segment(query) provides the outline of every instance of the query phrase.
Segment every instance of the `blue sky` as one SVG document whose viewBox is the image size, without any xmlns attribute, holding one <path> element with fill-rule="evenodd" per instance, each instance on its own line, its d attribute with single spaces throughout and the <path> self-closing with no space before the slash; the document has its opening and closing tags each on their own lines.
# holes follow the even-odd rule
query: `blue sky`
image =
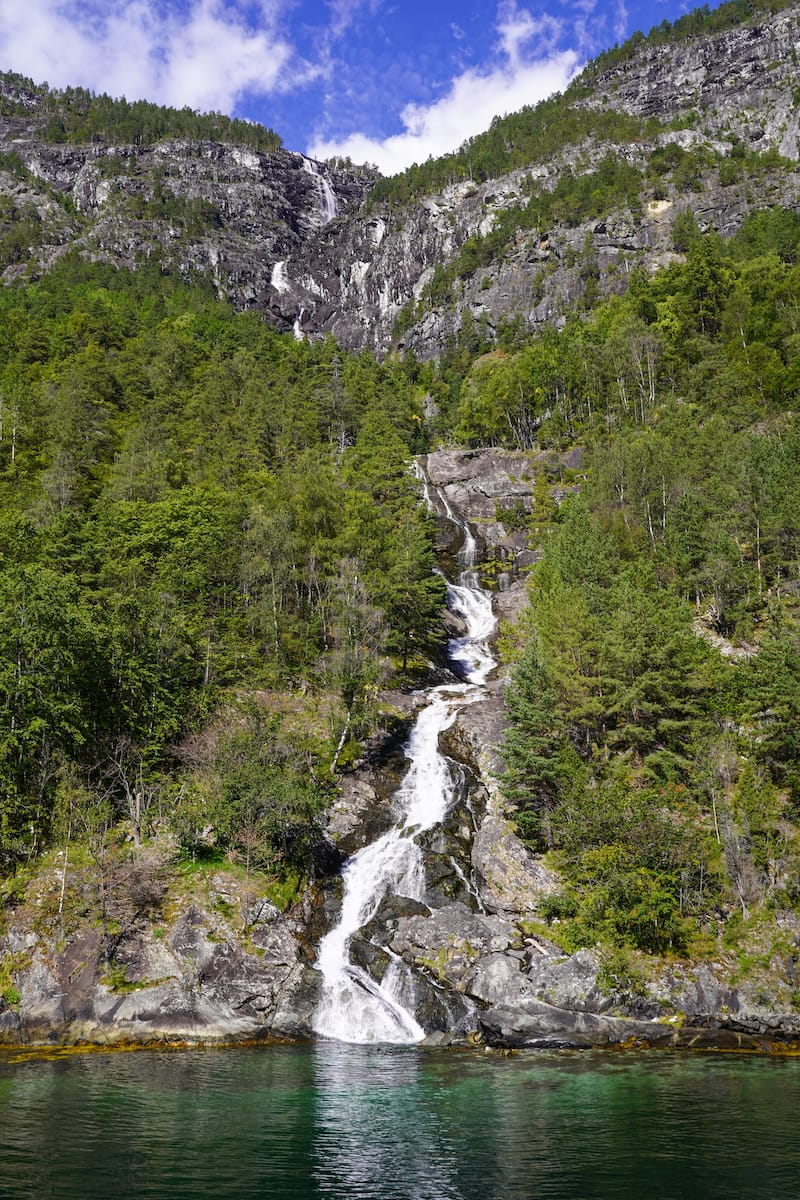
<svg viewBox="0 0 800 1200">
<path fill-rule="evenodd" d="M 533 103 L 564 87 L 585 60 L 635 31 L 678 16 L 692 6 L 677 0 L 544 0 L 323 0 L 0 0 L 0 66 L 58 86 L 76 83 L 98 91 L 246 117 L 274 127 L 289 148 L 324 157 L 339 153 L 378 164 L 385 174 L 452 149 L 490 124 L 493 116 Z"/>
</svg>

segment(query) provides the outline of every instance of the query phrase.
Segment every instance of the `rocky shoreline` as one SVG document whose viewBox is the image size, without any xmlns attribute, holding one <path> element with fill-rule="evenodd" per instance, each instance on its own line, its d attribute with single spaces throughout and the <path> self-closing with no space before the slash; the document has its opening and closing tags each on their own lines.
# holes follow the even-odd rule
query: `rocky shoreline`
<svg viewBox="0 0 800 1200">
<path fill-rule="evenodd" d="M 657 976 L 635 991 L 614 983 L 596 951 L 585 949 L 569 956 L 537 935 L 523 936 L 510 914 L 474 912 L 461 900 L 443 906 L 433 913 L 400 897 L 388 897 L 378 917 L 383 932 L 389 931 L 388 949 L 421 968 L 429 985 L 419 1007 L 429 1032 L 423 1046 L 478 1044 L 507 1049 L 645 1047 L 783 1053 L 800 1052 L 800 1016 L 765 1007 L 749 988 L 731 986 L 719 964 L 662 964 Z M 246 934 L 215 942 L 210 935 L 215 917 L 195 904 L 186 908 L 163 942 L 150 930 L 127 934 L 114 959 L 127 962 L 126 993 L 106 977 L 100 937 L 96 931 L 80 930 L 60 956 L 39 945 L 30 947 L 30 966 L 19 975 L 20 1003 L 0 1011 L 0 1048 L 203 1046 L 309 1039 L 321 978 L 307 960 L 298 919 L 274 912 L 267 903 Z M 379 973 L 381 953 L 365 931 L 356 952 L 360 965 Z"/>
</svg>

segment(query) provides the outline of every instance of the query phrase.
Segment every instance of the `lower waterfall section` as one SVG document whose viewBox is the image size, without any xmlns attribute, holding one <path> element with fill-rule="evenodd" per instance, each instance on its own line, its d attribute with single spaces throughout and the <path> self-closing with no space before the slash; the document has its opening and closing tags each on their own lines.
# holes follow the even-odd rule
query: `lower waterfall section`
<svg viewBox="0 0 800 1200">
<path fill-rule="evenodd" d="M 426 884 L 422 852 L 416 838 L 441 823 L 456 799 L 456 780 L 449 761 L 439 750 L 439 737 L 453 722 L 460 707 L 483 697 L 483 685 L 495 662 L 486 642 L 495 627 L 490 594 L 479 587 L 473 561 L 467 561 L 458 584 L 448 586 L 449 606 L 465 623 L 467 634 L 450 642 L 450 658 L 464 682 L 435 686 L 426 693 L 427 703 L 418 716 L 406 749 L 411 766 L 393 798 L 398 820 L 391 830 L 353 855 L 343 870 L 344 894 L 339 922 L 321 941 L 316 966 L 323 976 L 322 995 L 313 1019 L 313 1030 L 320 1036 L 360 1044 L 377 1043 L 414 1044 L 427 1034 L 415 1015 L 414 978 L 408 965 L 384 949 L 389 961 L 379 981 L 351 959 L 351 940 L 375 915 L 385 897 L 393 895 L 424 903 Z"/>
<path fill-rule="evenodd" d="M 446 759 L 438 752 L 438 736 L 455 717 L 455 707 L 437 695 L 419 716 L 406 749 L 412 764 L 394 800 L 400 812 L 400 821 L 395 827 L 352 857 L 343 871 L 344 895 L 339 922 L 320 944 L 317 966 L 323 975 L 323 995 L 313 1023 L 317 1034 L 357 1043 L 382 1042 L 411 1043 L 421 1040 L 425 1033 L 402 1003 L 408 982 L 405 964 L 392 962 L 380 984 L 349 959 L 349 943 L 354 934 L 371 920 L 387 893 L 422 901 L 425 883 L 421 851 L 414 837 L 442 819 L 451 800 L 453 786 Z"/>
</svg>

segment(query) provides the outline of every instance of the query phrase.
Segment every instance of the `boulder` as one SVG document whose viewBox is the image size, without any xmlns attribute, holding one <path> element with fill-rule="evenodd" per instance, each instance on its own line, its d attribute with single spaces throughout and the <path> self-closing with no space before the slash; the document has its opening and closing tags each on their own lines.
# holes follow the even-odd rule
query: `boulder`
<svg viewBox="0 0 800 1200">
<path fill-rule="evenodd" d="M 389 892 L 383 899 L 370 921 L 361 931 L 362 935 L 371 940 L 375 937 L 396 929 L 401 919 L 416 916 L 427 916 L 430 912 L 429 907 L 421 901 Z"/>
<path fill-rule="evenodd" d="M 535 997 L 554 1007 L 571 1011 L 601 1013 L 612 1007 L 612 999 L 598 984 L 599 965 L 595 952 L 583 948 L 571 956 L 535 953 L 530 958 L 526 974 L 531 983 Z"/>
<path fill-rule="evenodd" d="M 389 942 L 389 949 L 411 965 L 422 966 L 437 980 L 463 991 L 463 982 L 476 961 L 484 956 L 498 953 L 519 946 L 521 939 L 517 929 L 499 917 L 472 912 L 464 903 L 456 901 L 430 913 L 401 919 Z"/>
<path fill-rule="evenodd" d="M 508 916 L 523 916 L 536 914 L 541 898 L 559 890 L 559 878 L 530 852 L 514 834 L 511 823 L 497 816 L 489 815 L 483 821 L 473 840 L 472 862 L 483 902 L 489 911 Z"/>
<path fill-rule="evenodd" d="M 494 1007 L 481 1011 L 478 1016 L 479 1027 L 487 1043 L 511 1047 L 589 1048 L 636 1042 L 651 1045 L 668 1045 L 675 1041 L 675 1031 L 670 1027 L 653 1023 L 639 1022 L 603 1015 L 557 1008 L 535 1000 L 523 1000 L 512 1008 Z"/>
</svg>

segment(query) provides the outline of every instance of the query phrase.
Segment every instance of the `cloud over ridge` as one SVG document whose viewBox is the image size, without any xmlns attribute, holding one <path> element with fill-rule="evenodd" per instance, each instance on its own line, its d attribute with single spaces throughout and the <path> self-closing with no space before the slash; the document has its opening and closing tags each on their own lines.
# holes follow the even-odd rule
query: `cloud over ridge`
<svg viewBox="0 0 800 1200">
<path fill-rule="evenodd" d="M 111 0 L 103 6 L 74 0 L 0 0 L 0 67 L 19 71 L 57 87 L 80 83 L 96 91 L 175 106 L 233 112 L 240 97 L 247 91 L 266 93 L 283 86 L 291 62 L 295 80 L 304 73 L 294 61 L 291 43 L 279 32 L 277 9 L 270 4 L 242 5 L 213 0 L 193 0 L 183 6 L 150 0 Z"/>
<path fill-rule="evenodd" d="M 494 40 L 478 51 L 467 43 L 463 27 L 445 18 L 439 45 L 427 38 L 427 54 L 410 52 L 408 70 L 391 72 L 399 12 L 382 0 L 175 0 L 0 0 L 0 68 L 18 71 L 53 86 L 80 85 L 119 97 L 254 117 L 280 129 L 279 113 L 288 116 L 296 146 L 319 158 L 345 154 L 358 162 L 374 162 L 387 174 L 458 148 L 466 139 L 486 129 L 494 116 L 512 112 L 563 89 L 574 75 L 584 52 L 580 28 L 600 0 L 571 0 L 571 24 L 514 0 L 499 0 L 480 28 Z M 401 13 L 406 40 L 415 18 L 411 10 Z"/>
<path fill-rule="evenodd" d="M 404 131 L 381 140 L 356 133 L 340 141 L 316 139 L 309 148 L 309 153 L 316 158 L 348 156 L 355 162 L 368 162 L 376 164 L 384 174 L 393 174 L 416 162 L 421 162 L 456 149 L 470 137 L 487 129 L 494 115 L 502 115 L 536 103 L 566 87 L 579 65 L 578 55 L 573 49 L 553 53 L 549 57 L 495 69 L 485 73 L 470 69 L 454 79 L 446 95 L 429 106 L 409 104 L 401 112 Z"/>
<path fill-rule="evenodd" d="M 402 132 L 378 140 L 357 132 L 343 139 L 316 138 L 309 147 L 309 153 L 318 158 L 346 156 L 357 162 L 373 162 L 385 174 L 397 173 L 412 164 L 455 150 L 469 138 L 487 129 L 493 118 L 535 103 L 565 88 L 579 67 L 579 55 L 575 49 L 557 50 L 563 30 L 561 22 L 546 14 L 538 18 L 512 0 L 503 0 L 498 9 L 496 25 L 497 42 L 491 62 L 482 68 L 468 68 L 451 80 L 449 88 L 443 96 L 428 105 L 408 104 L 401 110 Z"/>
</svg>

